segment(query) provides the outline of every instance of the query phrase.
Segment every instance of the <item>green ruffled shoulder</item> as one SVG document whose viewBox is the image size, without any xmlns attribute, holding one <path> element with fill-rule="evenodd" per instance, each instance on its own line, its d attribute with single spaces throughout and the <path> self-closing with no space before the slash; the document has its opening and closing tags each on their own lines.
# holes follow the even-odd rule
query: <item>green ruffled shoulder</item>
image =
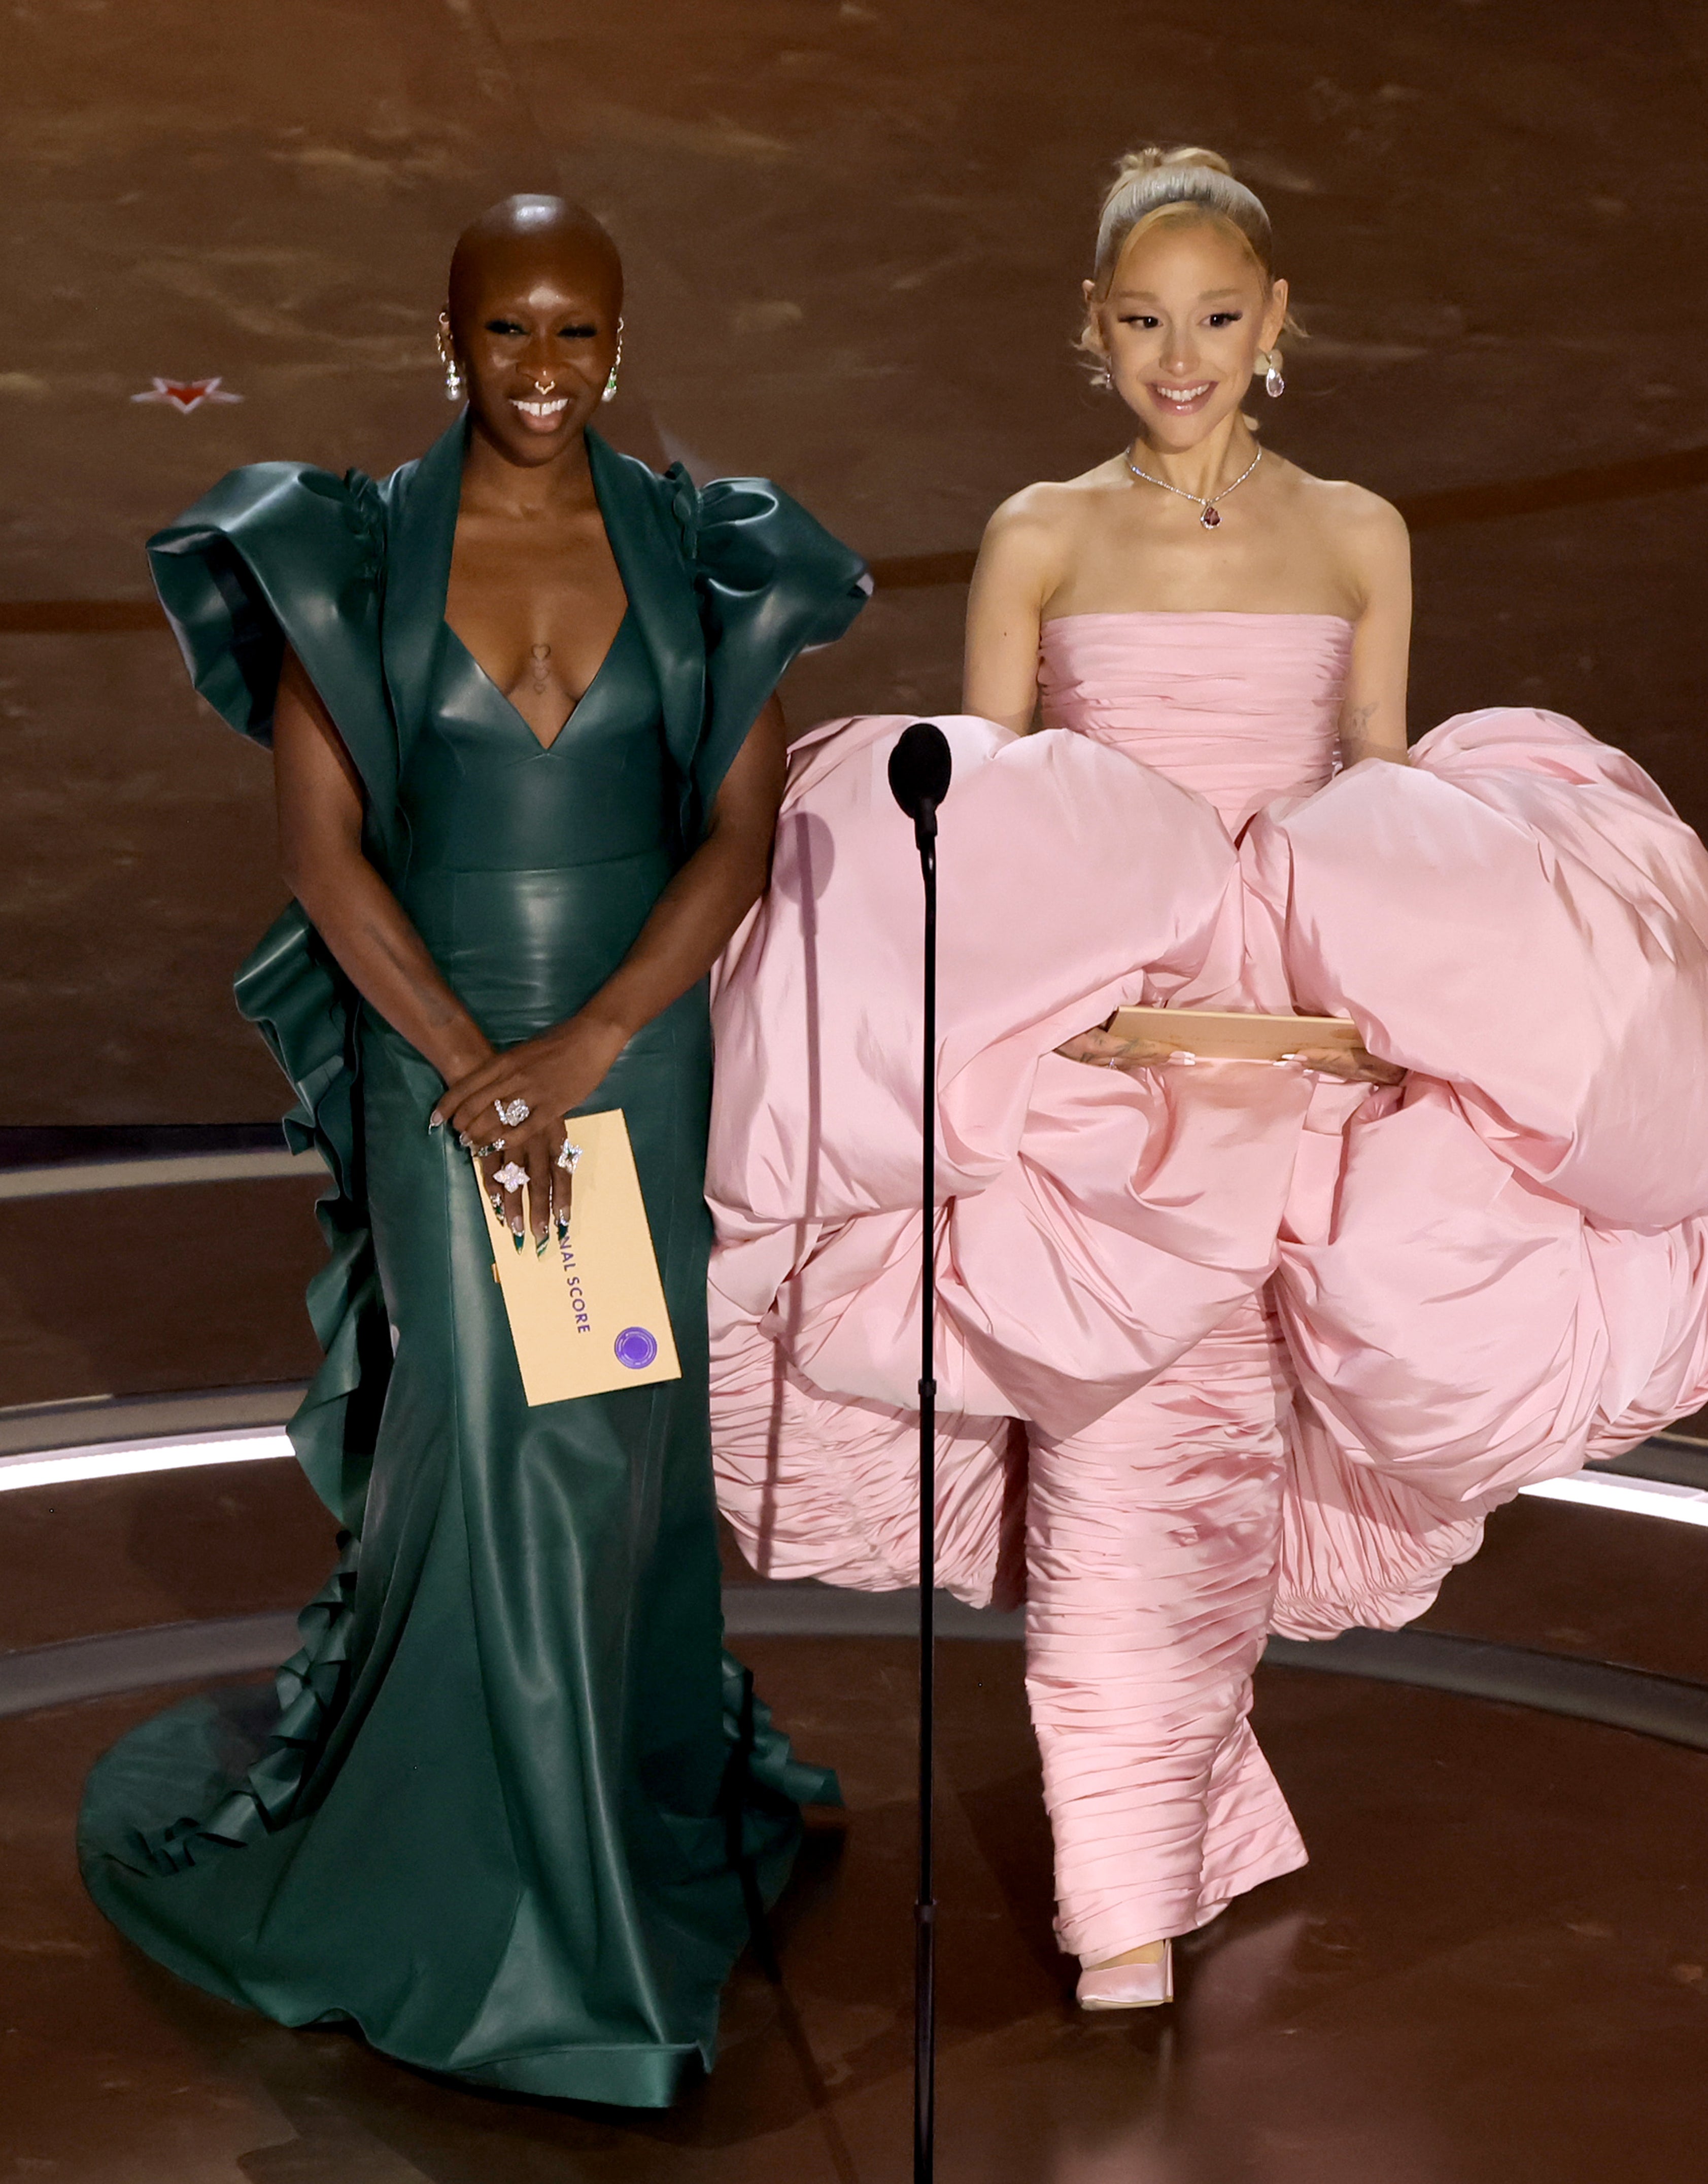
<svg viewBox="0 0 1708 2184">
<path fill-rule="evenodd" d="M 770 481 L 758 477 L 723 479 L 698 488 L 679 463 L 661 476 L 588 433 L 593 479 L 615 558 L 653 663 L 662 699 L 666 740 L 683 785 L 684 839 L 695 841 L 725 773 L 776 684 L 799 652 L 839 638 L 859 613 L 872 589 L 865 563 Z"/>
<path fill-rule="evenodd" d="M 706 646 L 708 702 L 705 732 L 692 771 L 701 810 L 709 805 L 759 711 L 792 661 L 805 649 L 829 644 L 844 635 L 868 599 L 873 587 L 866 563 L 771 481 L 762 477 L 726 477 L 697 489 L 678 465 L 665 476 L 671 491 L 671 510 L 693 577 Z"/>
<path fill-rule="evenodd" d="M 288 643 L 329 709 L 367 789 L 371 810 L 382 829 L 395 803 L 398 741 L 382 662 L 380 631 L 385 574 L 388 487 L 353 471 L 342 478 L 311 465 L 272 461 L 235 470 L 147 546 L 153 580 L 197 690 L 232 727 L 265 746 L 270 744 L 282 658 Z"/>
</svg>

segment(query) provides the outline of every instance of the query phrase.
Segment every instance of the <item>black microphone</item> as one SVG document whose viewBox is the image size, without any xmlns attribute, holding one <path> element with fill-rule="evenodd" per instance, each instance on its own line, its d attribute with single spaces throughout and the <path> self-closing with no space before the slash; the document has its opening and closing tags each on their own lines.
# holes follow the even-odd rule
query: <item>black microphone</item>
<svg viewBox="0 0 1708 2184">
<path fill-rule="evenodd" d="M 890 755 L 887 776 L 896 802 L 913 823 L 924 885 L 922 1171 L 921 1175 L 921 1368 L 919 1381 L 918 1609 L 919 1725 L 918 1797 L 918 1884 L 915 1906 L 914 2184 L 934 2184 L 935 2097 L 934 1798 L 935 1702 L 935 1458 L 936 1382 L 935 1378 L 937 894 L 935 849 L 937 810 L 952 784 L 952 755 L 946 738 L 935 722 L 916 721 L 901 733 Z"/>
<path fill-rule="evenodd" d="M 948 793 L 952 774 L 952 755 L 946 738 L 935 723 L 921 721 L 908 726 L 897 739 L 888 760 L 888 779 L 893 794 L 901 811 L 913 821 L 917 844 L 922 850 L 936 835 L 936 811 Z"/>
</svg>

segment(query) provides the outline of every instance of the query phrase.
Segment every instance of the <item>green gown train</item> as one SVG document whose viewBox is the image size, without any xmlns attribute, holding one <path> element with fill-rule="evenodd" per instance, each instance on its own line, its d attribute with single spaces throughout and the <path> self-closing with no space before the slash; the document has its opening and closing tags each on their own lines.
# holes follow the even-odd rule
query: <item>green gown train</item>
<svg viewBox="0 0 1708 2184">
<path fill-rule="evenodd" d="M 309 1295 L 326 1359 L 291 1429 L 300 1462 L 346 1534 L 338 1571 L 299 1619 L 303 1644 L 269 1693 L 200 1696 L 143 1724 L 92 1772 L 79 1834 L 86 1882 L 104 1913 L 146 1951 L 187 1980 L 291 2025 L 343 2020 L 405 2061 L 511 2091 L 634 2105 L 667 2103 L 690 2064 L 712 2063 L 719 1988 L 747 1934 L 749 1903 L 782 1886 L 806 1802 L 836 1800 L 834 1778 L 795 1761 L 722 1642 L 706 1394 L 705 1156 L 712 1056 L 705 986 L 690 990 L 632 1040 L 587 1106 L 625 1112 L 682 1362 L 681 1380 L 531 1408 L 524 1402 L 469 1156 L 427 1123 L 442 1079 L 354 994 L 294 906 L 243 967 L 237 991 L 297 1090 L 287 1137 L 319 1148 L 335 1180 L 319 1212 L 332 1256 Z M 515 1044 L 574 1011 L 614 970 L 695 840 L 723 776 L 780 673 L 799 649 L 840 636 L 864 601 L 863 566 L 767 481 L 664 478 L 588 435 L 594 483 L 629 605 L 609 656 L 556 741 L 544 749 L 444 621 L 466 426 L 460 419 L 427 455 L 382 483 L 278 463 L 237 471 L 149 546 L 156 582 L 198 688 L 236 728 L 266 740 L 283 643 L 293 646 L 332 714 L 365 786 L 367 845 L 447 978 L 497 1045 Z"/>
</svg>

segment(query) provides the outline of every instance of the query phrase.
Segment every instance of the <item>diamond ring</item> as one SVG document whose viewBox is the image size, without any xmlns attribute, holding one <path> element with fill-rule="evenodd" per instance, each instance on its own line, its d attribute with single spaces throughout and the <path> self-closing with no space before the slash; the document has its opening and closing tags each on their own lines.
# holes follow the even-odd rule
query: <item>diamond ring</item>
<svg viewBox="0 0 1708 2184">
<path fill-rule="evenodd" d="M 529 1118 L 531 1110 L 527 1101 L 520 1098 L 507 1100 L 495 1099 L 494 1105 L 500 1121 L 508 1127 L 520 1126 Z"/>
<path fill-rule="evenodd" d="M 581 1147 L 566 1140 L 563 1146 L 555 1156 L 555 1166 L 561 1170 L 572 1174 L 578 1167 L 583 1152 Z"/>
<path fill-rule="evenodd" d="M 519 1191 L 528 1181 L 527 1173 L 513 1160 L 495 1172 L 494 1180 L 507 1192 Z"/>
</svg>

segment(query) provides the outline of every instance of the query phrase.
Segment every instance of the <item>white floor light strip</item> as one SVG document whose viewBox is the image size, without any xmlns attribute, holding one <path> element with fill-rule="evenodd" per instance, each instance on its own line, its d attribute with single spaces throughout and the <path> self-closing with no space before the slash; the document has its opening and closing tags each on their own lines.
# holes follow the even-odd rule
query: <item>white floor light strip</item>
<svg viewBox="0 0 1708 2184">
<path fill-rule="evenodd" d="M 271 1426 L 187 1435 L 169 1439 L 101 1444 L 0 1457 L 0 1491 L 225 1463 L 287 1458 L 293 1453 L 284 1429 Z M 1708 1529 L 1708 1490 L 1629 1475 L 1588 1473 L 1532 1485 L 1520 1490 L 1526 1495 L 1616 1513 L 1638 1514 Z"/>
<path fill-rule="evenodd" d="M 291 1444 L 282 1429 L 267 1427 L 187 1435 L 179 1439 L 98 1445 L 0 1458 L 0 1491 L 174 1470 L 200 1466 L 287 1457 L 293 1454 Z"/>
<path fill-rule="evenodd" d="M 1647 1516 L 1708 1528 L 1708 1491 L 1664 1481 L 1600 1474 L 1580 1474 L 1574 1476 L 1537 1483 L 1520 1490 L 1524 1495 L 1610 1511 Z"/>
<path fill-rule="evenodd" d="M 325 1178 L 325 1166 L 315 1150 L 294 1155 L 282 1146 L 214 1153 L 156 1156 L 0 1170 L 0 1201 L 130 1189 L 264 1180 L 299 1176 Z"/>
</svg>

